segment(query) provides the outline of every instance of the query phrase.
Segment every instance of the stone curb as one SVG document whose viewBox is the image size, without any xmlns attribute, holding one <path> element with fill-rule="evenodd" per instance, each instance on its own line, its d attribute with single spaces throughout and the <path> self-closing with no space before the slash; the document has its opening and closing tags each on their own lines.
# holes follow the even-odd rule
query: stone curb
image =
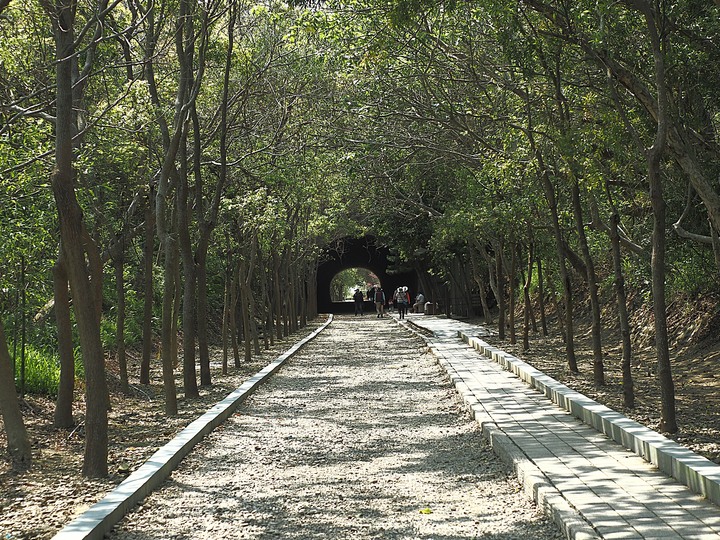
<svg viewBox="0 0 720 540">
<path fill-rule="evenodd" d="M 593 528 L 567 500 L 542 472 L 506 434 L 494 423 L 482 404 L 437 347 L 436 343 L 415 329 L 419 326 L 412 322 L 398 323 L 425 340 L 430 350 L 446 373 L 465 403 L 472 417 L 481 427 L 484 438 L 489 441 L 495 453 L 512 468 L 528 497 L 535 501 L 544 514 L 552 519 L 568 540 L 596 540 L 601 538 Z"/>
<path fill-rule="evenodd" d="M 480 424 L 484 438 L 489 441 L 495 453 L 506 463 L 512 467 L 527 496 L 535 501 L 544 514 L 552 519 L 568 540 L 596 540 L 601 538 L 593 528 L 567 500 L 545 475 L 503 431 L 494 423 L 482 404 L 468 387 L 452 366 L 432 344 L 431 349 L 450 378 L 456 389 L 466 404 L 473 419 Z"/>
<path fill-rule="evenodd" d="M 309 335 L 298 342 L 197 419 L 187 426 L 173 439 L 158 450 L 141 466 L 106 496 L 68 524 L 54 536 L 52 540 L 100 540 L 139 502 L 165 480 L 197 443 L 229 417 L 245 399 L 249 396 L 303 346 L 313 339 L 334 320 L 331 314 L 325 323 Z"/>
<path fill-rule="evenodd" d="M 657 467 L 695 492 L 704 496 L 715 504 L 720 505 L 720 466 L 646 427 L 562 384 L 514 356 L 488 344 L 480 339 L 458 331 L 458 335 L 463 341 L 517 376 L 526 383 L 539 391 L 560 407 Z"/>
</svg>

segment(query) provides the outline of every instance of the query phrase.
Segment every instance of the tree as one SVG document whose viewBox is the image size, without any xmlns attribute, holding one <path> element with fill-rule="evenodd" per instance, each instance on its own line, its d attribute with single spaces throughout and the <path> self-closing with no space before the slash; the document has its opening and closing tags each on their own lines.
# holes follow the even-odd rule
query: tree
<svg viewBox="0 0 720 540">
<path fill-rule="evenodd" d="M 666 273 L 666 244 L 665 231 L 666 205 L 663 195 L 661 172 L 661 165 L 665 154 L 669 131 L 668 102 L 668 91 L 666 82 L 665 53 L 666 45 L 663 40 L 665 20 L 663 10 L 654 8 L 649 2 L 639 0 L 631 2 L 645 19 L 654 62 L 654 71 L 657 96 L 657 128 L 652 146 L 646 150 L 649 191 L 653 212 L 652 261 L 652 286 L 656 352 L 661 395 L 662 411 L 660 429 L 672 433 L 678 430 L 676 415 L 675 394 L 672 376 L 668 341 L 665 279 Z"/>
<path fill-rule="evenodd" d="M 8 442 L 8 450 L 14 466 L 21 469 L 30 468 L 32 461 L 31 446 L 23 420 L 15 387 L 15 379 L 12 367 L 12 360 L 7 345 L 3 324 L 0 319 L 0 410 L 2 414 Z"/>
<path fill-rule="evenodd" d="M 108 430 L 107 421 L 107 412 L 109 401 L 104 365 L 104 357 L 100 336 L 100 299 L 97 294 L 101 270 L 95 265 L 89 268 L 88 263 L 99 261 L 98 249 L 84 225 L 82 212 L 76 196 L 74 183 L 75 173 L 73 165 L 73 141 L 78 129 L 78 121 L 75 113 L 81 87 L 76 84 L 76 69 L 75 17 L 78 3 L 74 0 L 58 0 L 52 4 L 47 3 L 46 7 L 55 31 L 56 68 L 55 166 L 51 180 L 59 220 L 63 258 L 73 296 L 73 302 L 86 374 L 86 438 L 83 473 L 91 477 L 103 477 L 107 475 Z M 99 15 L 105 11 L 108 2 L 101 1 L 98 6 Z M 93 56 L 90 49 L 88 55 Z"/>
</svg>

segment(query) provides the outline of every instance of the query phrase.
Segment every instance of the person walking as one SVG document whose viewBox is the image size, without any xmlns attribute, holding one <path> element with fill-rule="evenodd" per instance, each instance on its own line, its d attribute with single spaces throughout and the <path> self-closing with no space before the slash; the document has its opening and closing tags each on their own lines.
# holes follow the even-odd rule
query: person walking
<svg viewBox="0 0 720 540">
<path fill-rule="evenodd" d="M 408 291 L 408 287 L 398 287 L 394 295 L 394 301 L 397 308 L 398 314 L 399 319 L 404 319 L 409 302 Z"/>
<path fill-rule="evenodd" d="M 360 316 L 364 315 L 363 310 L 363 305 L 364 297 L 362 292 L 357 288 L 353 296 L 355 311 L 355 316 L 360 315 Z"/>
<path fill-rule="evenodd" d="M 376 307 L 377 317 L 380 318 L 384 316 L 385 293 L 382 289 L 382 287 L 378 285 L 375 290 L 374 298 Z"/>
</svg>

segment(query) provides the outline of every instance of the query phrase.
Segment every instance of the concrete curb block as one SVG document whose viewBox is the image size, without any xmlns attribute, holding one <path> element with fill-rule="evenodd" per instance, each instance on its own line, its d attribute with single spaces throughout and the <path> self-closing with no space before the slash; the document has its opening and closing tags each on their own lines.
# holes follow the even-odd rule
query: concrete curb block
<svg viewBox="0 0 720 540">
<path fill-rule="evenodd" d="M 720 466 L 646 427 L 562 384 L 514 356 L 490 345 L 480 339 L 459 331 L 458 335 L 463 341 L 517 376 L 529 385 L 542 393 L 560 407 L 657 467 L 697 493 L 702 495 L 714 503 L 720 505 Z"/>
<path fill-rule="evenodd" d="M 137 504 L 165 480 L 197 443 L 229 417 L 245 399 L 253 393 L 289 359 L 305 345 L 320 334 L 334 320 L 331 314 L 323 325 L 298 342 L 197 419 L 185 428 L 173 439 L 158 450 L 141 466 L 106 496 L 68 524 L 54 536 L 52 540 L 100 540 Z"/>
<path fill-rule="evenodd" d="M 491 422 L 485 422 L 483 426 L 483 434 L 490 442 L 495 452 L 513 468 L 527 495 L 533 499 L 546 515 L 550 517 L 558 527 L 569 540 L 593 540 L 601 538 L 593 528 L 555 487 L 533 462 L 529 459 L 525 455 L 497 425 Z"/>
<path fill-rule="evenodd" d="M 600 537 L 588 522 L 582 518 L 580 514 L 562 495 L 542 472 L 502 430 L 494 423 L 481 402 L 473 393 L 465 382 L 435 345 L 431 345 L 431 350 L 447 374 L 468 408 L 472 418 L 480 424 L 484 438 L 489 441 L 495 453 L 507 464 L 512 467 L 527 496 L 536 502 L 545 515 L 551 518 L 568 540 L 596 540 Z"/>
</svg>

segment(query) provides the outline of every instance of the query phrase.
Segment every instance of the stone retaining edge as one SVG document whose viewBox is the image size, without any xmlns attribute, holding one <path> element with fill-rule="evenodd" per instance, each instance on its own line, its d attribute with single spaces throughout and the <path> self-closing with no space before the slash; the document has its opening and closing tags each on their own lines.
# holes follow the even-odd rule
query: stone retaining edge
<svg viewBox="0 0 720 540">
<path fill-rule="evenodd" d="M 333 321 L 333 316 L 329 314 L 327 322 L 298 342 L 268 365 L 246 381 L 239 387 L 186 427 L 169 442 L 159 449 L 140 467 L 130 475 L 107 495 L 69 523 L 54 536 L 52 540 L 100 540 L 139 502 L 163 482 L 197 443 L 229 417 L 245 399 L 253 393 L 289 359 L 305 345 L 320 334 Z"/>
<path fill-rule="evenodd" d="M 517 376 L 529 385 L 542 393 L 560 407 L 657 467 L 695 492 L 704 496 L 715 504 L 720 505 L 720 466 L 683 446 L 566 386 L 514 356 L 491 345 L 476 337 L 470 336 L 459 330 L 458 335 L 463 341 Z"/>
</svg>

